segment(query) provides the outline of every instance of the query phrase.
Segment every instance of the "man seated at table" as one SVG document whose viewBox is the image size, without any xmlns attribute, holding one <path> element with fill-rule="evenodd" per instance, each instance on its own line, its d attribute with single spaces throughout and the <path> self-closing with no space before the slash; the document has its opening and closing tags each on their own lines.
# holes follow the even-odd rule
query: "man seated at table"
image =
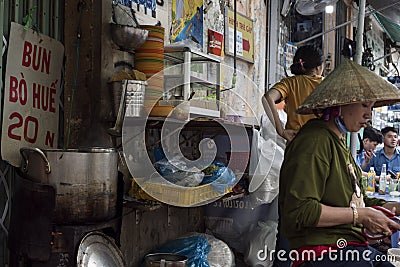
<svg viewBox="0 0 400 267">
<path fill-rule="evenodd" d="M 371 126 L 367 126 L 369 127 L 364 128 L 363 135 L 363 137 L 361 145 L 361 152 L 357 154 L 356 158 L 356 162 L 363 170 L 366 168 L 374 154 L 377 145 L 382 143 L 382 134 L 376 129 Z"/>
<path fill-rule="evenodd" d="M 397 149 L 398 135 L 397 130 L 393 127 L 386 127 L 380 130 L 382 131 L 384 147 L 376 152 L 376 156 L 370 158 L 370 161 L 362 171 L 369 171 L 370 167 L 374 167 L 377 177 L 381 174 L 382 165 L 386 164 L 388 170 L 390 170 L 396 174 L 400 171 L 400 152 L 398 148 Z M 367 156 L 364 161 L 367 162 Z"/>
</svg>

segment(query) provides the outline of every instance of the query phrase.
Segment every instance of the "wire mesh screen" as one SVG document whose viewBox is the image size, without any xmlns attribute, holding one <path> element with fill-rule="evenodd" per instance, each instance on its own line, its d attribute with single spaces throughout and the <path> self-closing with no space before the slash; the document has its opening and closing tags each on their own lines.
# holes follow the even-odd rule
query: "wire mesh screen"
<svg viewBox="0 0 400 267">
<path fill-rule="evenodd" d="M 8 254 L 6 246 L 6 241 L 8 233 L 10 211 L 9 207 L 10 207 L 11 196 L 10 191 L 11 185 L 10 183 L 13 175 L 12 166 L 3 161 L 0 161 L 0 239 L 2 246 L 0 246 L 1 250 L 0 251 L 0 259 L 2 259 L 4 266 L 7 259 Z"/>
</svg>

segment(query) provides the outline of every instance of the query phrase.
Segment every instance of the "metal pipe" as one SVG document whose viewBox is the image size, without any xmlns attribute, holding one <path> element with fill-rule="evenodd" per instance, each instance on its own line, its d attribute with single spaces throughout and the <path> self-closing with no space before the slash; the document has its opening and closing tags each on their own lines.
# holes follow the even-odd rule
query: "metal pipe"
<svg viewBox="0 0 400 267">
<path fill-rule="evenodd" d="M 236 72 L 236 58 L 237 52 L 236 48 L 237 36 L 237 5 L 236 0 L 234 0 L 234 48 L 234 69 Z"/>
<path fill-rule="evenodd" d="M 267 58 L 266 71 L 268 79 L 266 85 L 265 92 L 269 90 L 270 86 L 275 83 L 277 78 L 276 71 L 278 69 L 277 60 L 277 55 L 279 54 L 277 45 L 274 46 L 270 44 L 278 44 L 279 41 L 278 36 L 279 31 L 278 26 L 278 22 L 277 24 L 279 14 L 278 10 L 279 8 L 278 1 L 268 1 L 268 15 L 267 17 L 269 22 L 267 27 L 268 31 L 267 36 L 268 40 L 267 44 L 269 45 L 267 52 Z"/>
<path fill-rule="evenodd" d="M 49 35 L 49 31 L 50 29 L 49 25 L 50 19 L 52 13 L 50 10 L 50 1 L 45 1 L 40 5 L 41 9 L 40 11 L 41 15 L 41 19 L 40 22 L 41 28 L 41 32 L 47 35 Z"/>
<path fill-rule="evenodd" d="M 4 61 L 3 60 L 3 49 L 5 49 L 3 46 L 3 38 L 5 38 L 4 35 L 3 26 L 5 22 L 7 21 L 3 20 L 4 16 L 4 10 L 5 4 L 4 6 L 4 1 L 0 1 L 0 39 L 1 37 L 0 44 L 0 60 L 1 58 L 0 65 L 0 88 L 3 88 L 3 62 L 6 62 Z M 0 92 L 0 97 L 2 97 L 2 92 Z"/>
<path fill-rule="evenodd" d="M 18 0 L 16 0 L 14 3 L 13 8 L 15 9 L 13 10 L 14 20 L 15 22 L 22 23 L 22 17 L 21 13 L 22 13 L 20 9 L 21 9 L 20 5 L 20 1 Z"/>
<path fill-rule="evenodd" d="M 190 82 L 191 78 L 191 69 L 190 71 L 191 65 L 191 53 L 190 51 L 186 51 L 182 53 L 184 54 L 183 74 L 183 92 L 182 92 L 184 101 L 185 100 L 189 100 L 189 97 L 191 93 L 191 86 Z"/>
<path fill-rule="evenodd" d="M 358 21 L 356 37 L 356 53 L 354 59 L 355 63 L 361 65 L 362 57 L 362 52 L 364 25 L 365 10 L 366 0 L 360 0 L 359 3 L 359 8 Z M 353 157 L 355 158 L 357 153 L 357 147 L 358 137 L 357 133 L 353 132 L 351 132 L 350 137 L 350 150 Z"/>
<path fill-rule="evenodd" d="M 236 62 L 237 58 L 237 5 L 236 1 L 238 0 L 234 0 L 234 60 L 234 71 L 232 79 L 232 88 L 235 88 L 236 82 L 237 70 L 236 72 L 237 67 Z"/>
<path fill-rule="evenodd" d="M 354 59 L 356 63 L 361 65 L 362 59 L 363 39 L 364 26 L 365 8 L 366 0 L 360 0 L 359 3 L 359 9 L 358 20 L 356 36 L 356 53 Z"/>
<path fill-rule="evenodd" d="M 373 62 L 374 62 L 387 57 L 397 52 L 399 52 L 400 54 L 400 49 L 398 50 L 396 50 L 382 56 L 373 60 Z"/>
<path fill-rule="evenodd" d="M 27 13 L 30 12 L 31 12 L 32 16 L 32 26 L 34 25 L 38 25 L 39 18 L 38 17 L 39 4 L 37 0 L 29 0 L 28 3 Z"/>
<path fill-rule="evenodd" d="M 107 131 L 110 135 L 119 137 L 122 133 L 122 128 L 124 120 L 125 114 L 126 104 L 125 106 L 126 100 L 126 94 L 128 85 L 128 81 L 124 80 L 122 84 L 122 90 L 119 107 L 114 127 L 108 129 Z"/>
<path fill-rule="evenodd" d="M 60 9 L 59 0 L 54 0 L 53 3 L 53 11 L 52 9 L 53 15 L 52 23 L 53 25 L 53 32 L 51 33 L 54 39 L 61 41 L 60 35 L 60 31 L 59 27 L 60 23 L 60 15 L 59 13 Z"/>
<path fill-rule="evenodd" d="M 302 44 L 319 37 L 319 36 L 324 35 L 330 32 L 338 29 L 342 27 L 352 23 L 358 20 L 358 16 L 357 18 L 351 20 L 343 23 L 325 31 L 312 36 L 301 41 L 295 43 L 296 46 Z M 400 2 L 396 2 L 389 5 L 376 10 L 371 10 L 367 12 L 365 12 L 365 5 L 364 8 L 364 16 L 368 16 L 375 13 L 391 7 L 395 5 L 400 4 Z M 360 5 L 359 10 L 361 6 L 361 2 Z"/>
<path fill-rule="evenodd" d="M 265 76 L 264 93 L 266 93 L 269 87 L 269 68 L 268 68 L 270 61 L 270 47 L 269 45 L 270 33 L 271 17 L 269 14 L 270 10 L 270 1 L 266 1 L 266 19 L 267 17 L 266 24 L 266 33 L 265 37 L 266 45 L 266 49 L 265 54 L 266 52 L 265 65 Z"/>
<path fill-rule="evenodd" d="M 2 19 L 2 22 L 0 26 L 2 29 L 3 37 L 4 35 L 7 39 L 8 38 L 10 29 L 9 29 L 8 25 L 9 21 L 12 21 L 12 16 L 11 9 L 10 5 L 11 5 L 10 1 L 0 1 L 1 2 L 2 10 L 0 18 L 1 21 Z"/>
</svg>

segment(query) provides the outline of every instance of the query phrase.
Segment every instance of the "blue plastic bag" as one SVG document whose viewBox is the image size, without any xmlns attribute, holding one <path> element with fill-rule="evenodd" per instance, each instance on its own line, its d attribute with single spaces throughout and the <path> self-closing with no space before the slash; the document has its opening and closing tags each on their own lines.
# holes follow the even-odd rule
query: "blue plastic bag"
<svg viewBox="0 0 400 267">
<path fill-rule="evenodd" d="M 151 253 L 170 253 L 179 254 L 188 257 L 188 267 L 210 267 L 207 260 L 207 256 L 210 250 L 210 246 L 208 242 L 204 236 L 191 236 L 193 237 L 181 238 L 172 240 L 162 245 L 161 247 Z"/>
<path fill-rule="evenodd" d="M 154 155 L 155 159 L 156 162 L 161 160 L 165 158 L 166 158 L 165 154 L 162 148 L 163 147 L 155 147 L 153 150 Z"/>
<path fill-rule="evenodd" d="M 225 193 L 226 189 L 228 186 L 232 186 L 234 185 L 236 181 L 236 177 L 232 170 L 226 167 L 221 167 L 213 172 L 213 175 L 209 177 L 205 177 L 202 182 L 201 184 L 207 184 L 211 183 L 211 185 L 217 192 L 221 194 Z"/>
<path fill-rule="evenodd" d="M 133 1 L 129 0 L 117 0 L 116 2 L 125 6 L 129 7 L 130 9 L 131 5 L 131 2 Z"/>
</svg>

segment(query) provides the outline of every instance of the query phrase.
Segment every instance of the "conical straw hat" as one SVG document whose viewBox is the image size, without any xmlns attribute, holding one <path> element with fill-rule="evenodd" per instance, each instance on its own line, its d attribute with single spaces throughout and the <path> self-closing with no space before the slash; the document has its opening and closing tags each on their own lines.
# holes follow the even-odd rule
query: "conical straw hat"
<svg viewBox="0 0 400 267">
<path fill-rule="evenodd" d="M 376 101 L 374 107 L 390 105 L 400 101 L 400 90 L 396 87 L 365 67 L 361 66 L 353 61 L 347 59 L 334 69 L 314 90 L 299 107 L 297 111 L 298 114 L 311 114 L 315 112 L 320 113 L 326 108 L 360 102 Z"/>
</svg>

